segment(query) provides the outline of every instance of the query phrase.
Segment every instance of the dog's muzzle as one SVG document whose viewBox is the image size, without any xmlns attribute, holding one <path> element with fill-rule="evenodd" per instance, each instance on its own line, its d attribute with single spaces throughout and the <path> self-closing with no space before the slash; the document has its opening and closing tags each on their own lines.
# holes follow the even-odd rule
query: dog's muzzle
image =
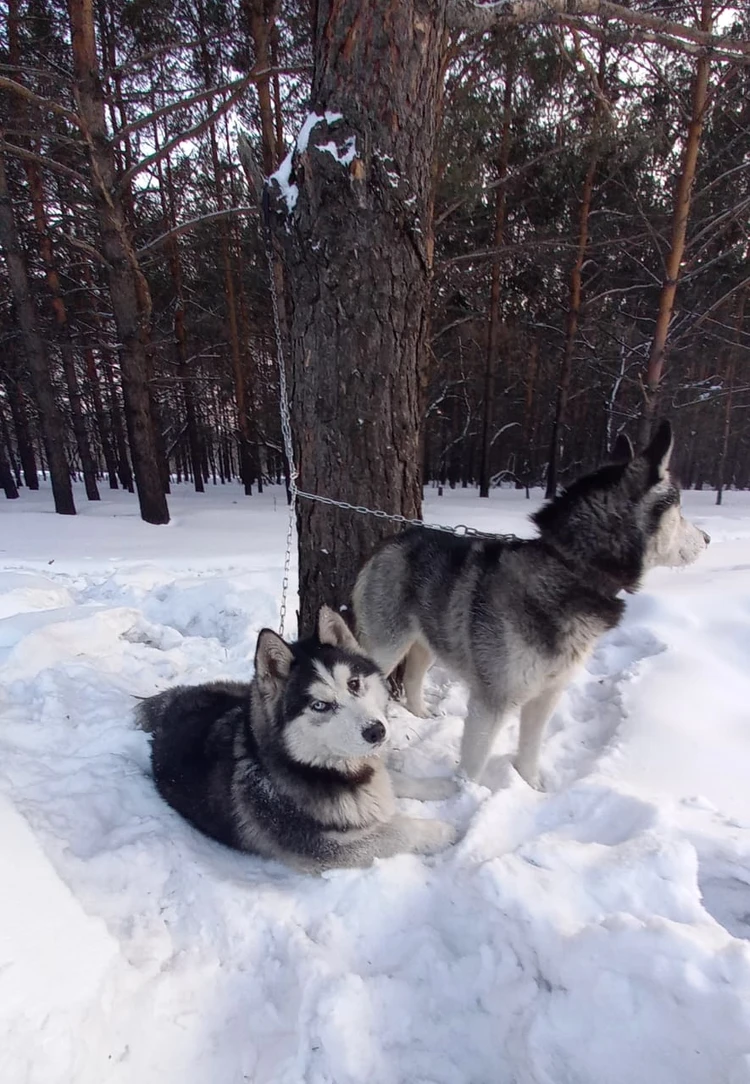
<svg viewBox="0 0 750 1084">
<path fill-rule="evenodd" d="M 370 744 L 375 745 L 381 744 L 385 740 L 386 734 L 386 729 L 383 723 L 379 721 L 375 721 L 366 726 L 362 731 L 362 736 L 364 740 Z"/>
<path fill-rule="evenodd" d="M 701 533 L 707 546 L 711 543 L 711 539 L 710 535 L 706 532 L 702 530 L 701 529 Z"/>
</svg>

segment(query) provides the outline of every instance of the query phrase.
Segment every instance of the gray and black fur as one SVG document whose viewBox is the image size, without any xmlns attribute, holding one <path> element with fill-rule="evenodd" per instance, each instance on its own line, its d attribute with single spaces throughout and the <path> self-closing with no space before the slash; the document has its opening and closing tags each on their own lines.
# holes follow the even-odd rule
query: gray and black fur
<svg viewBox="0 0 750 1084">
<path fill-rule="evenodd" d="M 538 757 L 544 726 L 577 666 L 584 661 L 601 635 L 619 623 L 625 604 L 619 593 L 636 591 L 649 567 L 691 564 L 708 544 L 708 536 L 681 516 L 679 490 L 668 471 L 673 439 L 669 422 L 662 422 L 648 448 L 636 457 L 626 437 L 617 442 L 611 463 L 580 479 L 532 516 L 540 535 L 530 540 L 459 537 L 420 529 L 409 530 L 386 543 L 361 570 L 352 596 L 358 639 L 387 676 L 404 659 L 404 686 L 408 707 L 415 715 L 425 715 L 421 685 L 434 657 L 469 685 L 470 698 L 461 747 L 460 773 L 478 781 L 483 773 L 496 733 L 512 713 L 520 712 L 519 747 L 514 765 L 527 782 L 538 787 Z"/>
<path fill-rule="evenodd" d="M 199 686 L 174 688 L 146 700 L 137 709 L 138 724 L 153 735 L 152 764 L 156 785 L 163 798 L 198 829 L 227 846 L 282 861 L 305 871 L 318 872 L 329 868 L 367 865 L 375 859 L 403 852 L 434 853 L 454 840 L 454 828 L 443 822 L 397 816 L 394 797 L 437 798 L 452 792 L 451 780 L 410 780 L 387 770 L 380 757 L 387 739 L 386 707 L 388 698 L 382 673 L 362 652 L 342 619 L 325 606 L 319 614 L 317 636 L 290 645 L 267 628 L 260 633 L 256 650 L 254 679 L 249 683 L 216 682 Z"/>
</svg>

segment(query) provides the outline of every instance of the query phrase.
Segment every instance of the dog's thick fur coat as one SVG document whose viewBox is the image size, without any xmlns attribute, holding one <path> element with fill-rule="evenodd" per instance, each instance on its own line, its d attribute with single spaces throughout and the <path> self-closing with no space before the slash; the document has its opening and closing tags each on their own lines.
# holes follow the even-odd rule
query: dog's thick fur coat
<svg viewBox="0 0 750 1084">
<path fill-rule="evenodd" d="M 156 786 L 166 801 L 202 832 L 231 847 L 285 862 L 300 869 L 316 873 L 329 868 L 368 865 L 376 858 L 404 852 L 434 853 L 454 840 L 454 829 L 444 822 L 403 817 L 396 813 L 394 797 L 441 798 L 452 792 L 451 780 L 411 780 L 387 770 L 380 757 L 387 737 L 385 682 L 375 663 L 365 657 L 341 617 L 324 607 L 319 614 L 317 636 L 291 645 L 266 628 L 258 635 L 254 678 L 249 684 L 218 682 L 192 687 L 177 687 L 145 700 L 136 711 L 139 724 L 153 735 L 152 762 Z"/>
<path fill-rule="evenodd" d="M 481 779 L 496 733 L 512 713 L 520 711 L 520 735 L 515 767 L 530 784 L 538 787 L 538 758 L 544 726 L 575 670 L 588 656 L 600 636 L 620 622 L 625 606 L 620 591 L 635 592 L 650 567 L 685 565 L 695 560 L 709 542 L 708 536 L 681 516 L 678 488 L 667 471 L 673 443 L 670 424 L 663 422 L 646 450 L 637 457 L 625 437 L 613 449 L 613 462 L 578 480 L 532 516 L 540 535 L 532 540 L 482 539 L 452 536 L 420 529 L 409 530 L 384 544 L 362 569 L 352 595 L 358 640 L 387 676 L 405 658 L 404 683 L 408 709 L 420 717 L 426 713 L 421 689 L 426 672 L 435 657 L 469 686 L 470 698 L 461 747 L 460 772 L 473 780 Z"/>
</svg>

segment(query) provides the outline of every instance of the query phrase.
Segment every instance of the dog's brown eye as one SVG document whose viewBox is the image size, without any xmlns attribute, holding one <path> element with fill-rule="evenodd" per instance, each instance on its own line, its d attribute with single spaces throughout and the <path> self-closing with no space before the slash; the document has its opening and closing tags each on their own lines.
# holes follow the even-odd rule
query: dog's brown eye
<svg viewBox="0 0 750 1084">
<path fill-rule="evenodd" d="M 359 677 L 354 677 L 348 680 L 348 688 L 351 694 L 358 694 L 360 691 L 361 683 Z"/>
</svg>

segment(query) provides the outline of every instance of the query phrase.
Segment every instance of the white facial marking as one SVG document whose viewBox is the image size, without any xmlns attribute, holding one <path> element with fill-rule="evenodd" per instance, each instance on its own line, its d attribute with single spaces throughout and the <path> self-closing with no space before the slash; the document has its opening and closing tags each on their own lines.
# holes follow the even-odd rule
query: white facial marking
<svg viewBox="0 0 750 1084">
<path fill-rule="evenodd" d="M 314 666 L 317 675 L 308 688 L 309 703 L 307 708 L 286 726 L 284 733 L 285 743 L 292 757 L 302 763 L 319 766 L 340 766 L 343 761 L 371 757 L 381 752 L 387 739 L 386 709 L 388 694 L 384 681 L 379 674 L 364 675 L 344 663 L 336 663 L 330 671 L 319 661 L 315 661 Z M 376 723 L 382 724 L 384 737 L 378 742 L 368 741 L 364 734 Z M 314 702 L 329 704 L 327 711 L 316 711 L 309 705 Z M 353 678 L 358 678 L 358 691 L 352 691 L 349 685 Z"/>
<path fill-rule="evenodd" d="M 706 538 L 701 530 L 682 516 L 680 505 L 676 503 L 670 507 L 661 515 L 657 531 L 649 539 L 645 560 L 646 568 L 659 567 L 684 567 L 694 562 L 706 548 L 707 544 Z M 671 483 L 668 476 L 650 491 L 653 498 L 652 507 L 669 492 Z"/>
</svg>

